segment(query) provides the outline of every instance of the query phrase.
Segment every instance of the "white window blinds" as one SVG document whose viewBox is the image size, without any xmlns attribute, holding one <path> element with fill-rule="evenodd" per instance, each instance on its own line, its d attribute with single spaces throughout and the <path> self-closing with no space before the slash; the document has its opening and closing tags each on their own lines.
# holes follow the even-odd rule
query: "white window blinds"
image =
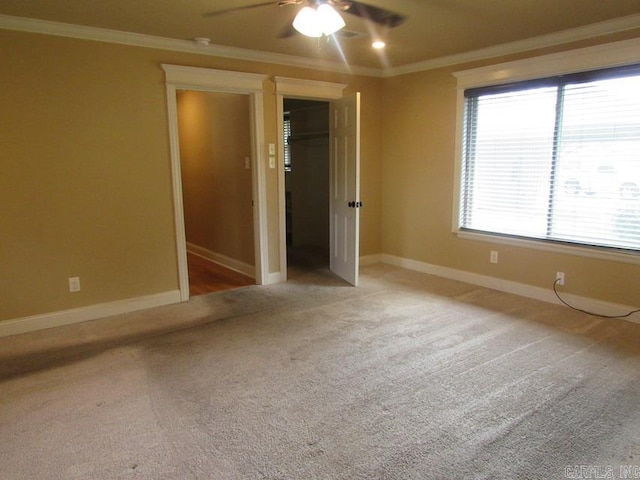
<svg viewBox="0 0 640 480">
<path fill-rule="evenodd" d="M 626 67 L 466 91 L 460 212 L 460 226 L 463 230 L 635 251 L 640 251 L 640 68 Z"/>
</svg>

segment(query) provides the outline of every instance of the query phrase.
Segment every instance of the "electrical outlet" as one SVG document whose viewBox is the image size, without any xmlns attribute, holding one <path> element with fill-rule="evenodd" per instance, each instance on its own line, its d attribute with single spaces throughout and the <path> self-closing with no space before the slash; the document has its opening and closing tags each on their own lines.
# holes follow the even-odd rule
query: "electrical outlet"
<svg viewBox="0 0 640 480">
<path fill-rule="evenodd" d="M 80 287 L 80 281 L 79 277 L 71 277 L 68 279 L 69 287 L 69 292 L 73 293 L 75 292 L 79 292 L 81 288 Z"/>
<path fill-rule="evenodd" d="M 498 262 L 498 252 L 496 251 L 491 251 L 490 254 L 490 263 L 497 264 Z"/>
<path fill-rule="evenodd" d="M 565 276 L 564 272 L 558 272 L 557 271 L 556 276 L 557 285 L 564 285 L 565 283 Z"/>
</svg>

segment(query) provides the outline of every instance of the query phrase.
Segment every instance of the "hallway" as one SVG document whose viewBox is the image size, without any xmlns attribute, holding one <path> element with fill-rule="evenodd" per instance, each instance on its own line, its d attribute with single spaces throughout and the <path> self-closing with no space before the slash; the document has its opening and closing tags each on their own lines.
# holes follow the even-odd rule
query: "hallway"
<svg viewBox="0 0 640 480">
<path fill-rule="evenodd" d="M 187 256 L 188 262 L 190 296 L 202 295 L 214 292 L 232 289 L 255 284 L 254 279 L 243 274 L 224 267 L 195 254 L 188 252 Z"/>
</svg>

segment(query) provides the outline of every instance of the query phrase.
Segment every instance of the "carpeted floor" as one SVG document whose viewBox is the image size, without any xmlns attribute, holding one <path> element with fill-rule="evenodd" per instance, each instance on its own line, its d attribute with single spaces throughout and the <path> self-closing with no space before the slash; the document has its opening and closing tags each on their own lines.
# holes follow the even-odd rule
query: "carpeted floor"
<svg viewBox="0 0 640 480">
<path fill-rule="evenodd" d="M 325 273 L 305 274 L 286 284 L 263 287 L 255 286 L 193 298 L 190 302 L 77 325 L 0 339 L 0 476 L 1 480 L 70 479 L 535 479 L 594 478 L 597 472 L 616 478 L 640 478 L 640 325 L 619 320 L 600 320 L 561 307 L 384 265 L 362 268 L 362 286 L 355 290 Z"/>
</svg>

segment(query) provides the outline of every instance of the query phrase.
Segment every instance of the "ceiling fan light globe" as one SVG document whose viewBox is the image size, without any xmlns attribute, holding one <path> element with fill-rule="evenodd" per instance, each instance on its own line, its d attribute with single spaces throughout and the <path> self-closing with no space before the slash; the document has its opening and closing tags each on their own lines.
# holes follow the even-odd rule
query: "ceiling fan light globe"
<svg viewBox="0 0 640 480">
<path fill-rule="evenodd" d="M 323 33 L 318 12 L 314 9 L 308 6 L 306 6 L 299 11 L 293 22 L 293 27 L 302 34 L 309 37 L 320 37 Z"/>
<path fill-rule="evenodd" d="M 324 35 L 331 35 L 345 26 L 345 22 L 338 12 L 333 7 L 328 4 L 320 4 L 317 9 L 317 15 L 321 30 Z"/>
</svg>

